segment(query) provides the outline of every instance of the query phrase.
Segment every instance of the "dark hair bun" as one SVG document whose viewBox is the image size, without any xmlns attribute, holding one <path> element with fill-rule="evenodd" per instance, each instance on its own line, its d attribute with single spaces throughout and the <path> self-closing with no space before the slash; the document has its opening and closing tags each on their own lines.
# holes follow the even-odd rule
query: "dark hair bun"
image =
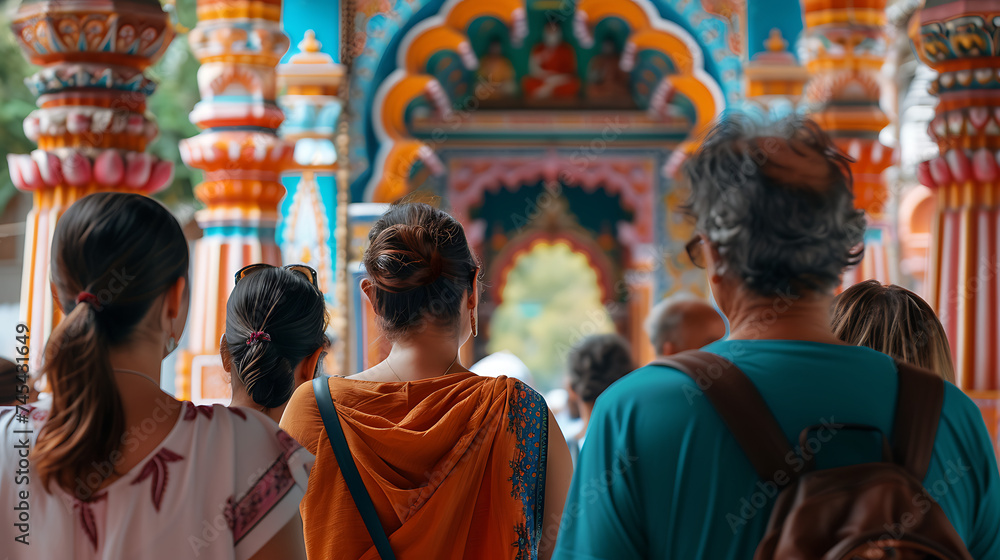
<svg viewBox="0 0 1000 560">
<path fill-rule="evenodd" d="M 469 247 L 462 225 L 447 213 L 423 203 L 394 204 L 374 225 L 369 234 L 369 246 L 364 255 L 363 262 L 369 277 L 376 289 L 372 299 L 382 329 L 389 340 L 397 339 L 414 326 L 428 320 L 444 326 L 457 325 L 462 297 L 471 288 L 479 264 Z"/>
<path fill-rule="evenodd" d="M 366 262 L 369 276 L 381 289 L 393 293 L 400 293 L 432 284 L 441 277 L 444 265 L 443 258 L 432 233 L 426 227 L 419 225 L 397 224 L 385 228 L 372 241 L 368 251 L 369 258 Z"/>
<path fill-rule="evenodd" d="M 269 342 L 251 344 L 241 358 L 241 363 L 237 373 L 251 399 L 260 406 L 269 409 L 274 409 L 286 403 L 294 390 L 294 368 L 297 363 L 293 364 L 282 349 Z"/>
</svg>

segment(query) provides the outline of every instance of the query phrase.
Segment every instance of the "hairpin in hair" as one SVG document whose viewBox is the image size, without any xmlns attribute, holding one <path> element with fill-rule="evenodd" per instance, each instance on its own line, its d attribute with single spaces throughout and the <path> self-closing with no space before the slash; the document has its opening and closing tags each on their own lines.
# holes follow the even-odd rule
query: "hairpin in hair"
<svg viewBox="0 0 1000 560">
<path fill-rule="evenodd" d="M 253 331 L 248 337 L 246 343 L 248 345 L 253 345 L 257 343 L 266 341 L 268 342 L 272 341 L 270 335 L 263 331 Z"/>
<path fill-rule="evenodd" d="M 79 293 L 76 299 L 76 303 L 79 304 L 85 302 L 96 308 L 97 308 L 101 305 L 97 296 L 91 293 L 83 291 Z"/>
</svg>

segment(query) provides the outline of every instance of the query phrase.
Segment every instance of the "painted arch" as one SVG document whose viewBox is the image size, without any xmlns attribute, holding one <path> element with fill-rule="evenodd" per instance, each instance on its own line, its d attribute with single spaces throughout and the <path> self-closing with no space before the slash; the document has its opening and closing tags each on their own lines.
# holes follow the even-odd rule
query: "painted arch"
<svg viewBox="0 0 1000 560">
<path fill-rule="evenodd" d="M 410 178 L 416 169 L 422 168 L 434 174 L 443 173 L 443 163 L 429 144 L 413 136 L 407 126 L 408 113 L 417 105 L 443 119 L 448 119 L 459 98 L 470 94 L 465 76 L 478 69 L 479 61 L 470 43 L 484 24 L 503 26 L 510 43 L 519 47 L 529 34 L 523 0 L 500 0 L 486 3 L 479 0 L 448 0 L 437 14 L 414 25 L 401 39 L 397 52 L 396 69 L 382 81 L 372 101 L 371 120 L 379 146 L 364 199 L 379 202 L 391 202 L 411 191 Z M 666 118 L 665 108 L 670 99 L 681 98 L 689 103 L 692 115 L 690 139 L 696 137 L 725 107 L 723 92 L 716 80 L 706 71 L 702 47 L 684 28 L 662 17 L 649 0 L 580 0 L 567 15 L 571 20 L 572 34 L 580 48 L 592 47 L 595 36 L 602 26 L 612 21 L 626 29 L 620 64 L 622 70 L 630 75 L 633 94 L 638 106 L 652 116 Z"/>
</svg>

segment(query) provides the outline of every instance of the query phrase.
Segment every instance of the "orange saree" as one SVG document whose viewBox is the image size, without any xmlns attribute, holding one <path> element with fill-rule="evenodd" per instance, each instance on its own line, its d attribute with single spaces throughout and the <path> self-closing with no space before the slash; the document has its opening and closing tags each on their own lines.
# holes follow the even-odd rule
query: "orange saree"
<svg viewBox="0 0 1000 560">
<path fill-rule="evenodd" d="M 329 382 L 349 447 L 398 560 L 439 559 L 529 560 L 535 558 L 542 526 L 549 410 L 539 394 L 515 379 L 480 377 L 467 372 L 407 383 L 387 383 L 331 378 Z M 282 418 L 281 427 L 316 456 L 307 492 L 300 505 L 309 560 L 329 559 L 372 560 L 379 558 L 340 472 L 321 419 L 310 382 L 297 388 Z"/>
</svg>

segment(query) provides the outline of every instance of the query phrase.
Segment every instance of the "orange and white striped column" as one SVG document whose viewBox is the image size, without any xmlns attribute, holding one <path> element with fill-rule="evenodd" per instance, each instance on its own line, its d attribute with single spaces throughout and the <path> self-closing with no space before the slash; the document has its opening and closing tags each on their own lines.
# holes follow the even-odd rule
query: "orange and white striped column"
<svg viewBox="0 0 1000 560">
<path fill-rule="evenodd" d="M 937 203 L 929 279 L 932 302 L 944 325 L 954 353 L 958 384 L 979 404 L 996 445 L 1000 415 L 1000 372 L 997 368 L 1000 343 L 1000 317 L 997 310 L 1000 291 L 1000 245 L 998 223 L 1000 216 L 1000 87 L 997 77 L 1000 66 L 1000 47 L 995 40 L 1000 19 L 1000 5 L 990 0 L 976 0 L 961 2 L 947 2 L 925 7 L 914 18 L 909 32 L 919 58 L 939 73 L 930 90 L 940 98 L 929 132 L 939 147 L 939 156 L 919 165 L 917 178 L 935 192 Z"/>
<path fill-rule="evenodd" d="M 879 132 L 889 124 L 889 120 L 879 105 L 880 92 L 879 74 L 887 53 L 885 0 L 803 0 L 805 21 L 804 42 L 808 70 L 812 77 L 805 90 L 806 103 L 812 117 L 834 140 L 839 148 L 856 160 L 852 167 L 856 206 L 866 212 L 869 222 L 865 240 L 866 250 L 863 262 L 846 272 L 843 281 L 844 287 L 871 278 L 890 283 L 894 277 L 888 252 L 892 244 L 890 237 L 894 230 L 887 221 L 884 209 L 890 195 L 881 174 L 893 163 L 893 150 L 879 142 Z"/>
<path fill-rule="evenodd" d="M 153 117 L 146 114 L 146 100 L 156 87 L 142 72 L 163 54 L 175 34 L 167 16 L 156 2 L 118 1 L 100 4 L 85 0 L 61 0 L 57 2 L 24 2 L 13 16 L 11 28 L 25 57 L 42 68 L 25 82 L 37 97 L 38 108 L 24 120 L 25 135 L 39 147 L 30 154 L 7 154 L 10 174 L 15 187 L 33 194 L 33 207 L 27 218 L 19 318 L 30 328 L 30 368 L 39 372 L 45 341 L 62 316 L 49 288 L 49 251 L 56 223 L 64 211 L 77 200 L 94 192 L 113 191 L 151 194 L 167 186 L 173 178 L 173 165 L 143 152 L 158 132 Z"/>
<path fill-rule="evenodd" d="M 191 49 L 202 64 L 197 76 L 201 98 L 189 118 L 205 131 L 180 143 L 181 157 L 188 166 L 204 170 L 204 181 L 195 188 L 195 195 L 207 206 L 195 216 L 205 235 L 194 246 L 190 324 L 187 344 L 178 360 L 177 397 L 204 402 L 228 402 L 230 394 L 219 356 L 219 341 L 225 330 L 225 306 L 234 283 L 234 272 L 251 263 L 281 264 L 281 254 L 274 237 L 279 215 L 278 206 L 285 193 L 279 174 L 293 162 L 293 146 L 275 134 L 285 115 L 275 102 L 277 93 L 275 68 L 290 44 L 280 26 L 281 0 L 256 0 L 234 3 L 227 0 L 198 0 L 198 24 L 189 34 Z"/>
</svg>

